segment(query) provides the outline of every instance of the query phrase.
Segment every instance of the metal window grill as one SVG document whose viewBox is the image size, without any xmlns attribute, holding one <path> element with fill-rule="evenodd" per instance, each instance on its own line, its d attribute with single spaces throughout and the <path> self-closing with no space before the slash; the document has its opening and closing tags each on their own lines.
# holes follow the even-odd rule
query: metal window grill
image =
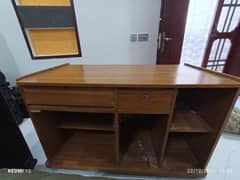
<svg viewBox="0 0 240 180">
<path fill-rule="evenodd" d="M 208 42 L 205 55 L 204 57 L 203 66 L 208 68 L 209 69 L 220 72 L 223 72 L 232 44 L 232 40 L 234 36 L 235 32 L 235 30 L 239 24 L 240 20 L 240 0 L 220 0 L 218 6 L 211 33 Z"/>
</svg>

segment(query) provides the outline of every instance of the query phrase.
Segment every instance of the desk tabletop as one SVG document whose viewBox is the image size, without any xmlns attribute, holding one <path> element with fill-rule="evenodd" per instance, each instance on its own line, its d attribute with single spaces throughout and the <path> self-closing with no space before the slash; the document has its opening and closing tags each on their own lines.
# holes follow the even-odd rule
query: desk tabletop
<svg viewBox="0 0 240 180">
<path fill-rule="evenodd" d="M 218 73 L 194 66 L 185 64 L 186 65 L 75 65 L 65 64 L 51 68 L 24 76 L 17 79 L 17 84 L 20 86 L 65 86 L 88 87 L 150 87 L 154 88 L 161 87 L 171 88 L 176 87 L 176 88 L 195 87 L 240 87 L 240 79 L 236 77 L 224 74 Z"/>
</svg>

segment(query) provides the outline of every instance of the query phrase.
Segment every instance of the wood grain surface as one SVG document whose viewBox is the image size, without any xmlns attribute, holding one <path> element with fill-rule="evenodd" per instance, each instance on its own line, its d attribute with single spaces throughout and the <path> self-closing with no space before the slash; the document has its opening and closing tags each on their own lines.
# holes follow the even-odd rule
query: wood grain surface
<svg viewBox="0 0 240 180">
<path fill-rule="evenodd" d="M 227 77 L 229 76 L 220 75 L 185 65 L 64 65 L 66 66 L 58 67 L 55 69 L 51 68 L 50 70 L 35 74 L 21 79 L 17 81 L 18 85 L 50 86 L 79 86 L 94 87 L 98 86 L 105 87 L 175 87 L 240 87 L 240 81 Z"/>
</svg>

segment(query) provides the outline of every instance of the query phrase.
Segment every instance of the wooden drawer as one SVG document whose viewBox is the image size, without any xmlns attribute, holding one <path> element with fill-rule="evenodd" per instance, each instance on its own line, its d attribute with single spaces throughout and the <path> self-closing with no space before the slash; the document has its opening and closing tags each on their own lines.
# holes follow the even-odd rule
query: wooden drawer
<svg viewBox="0 0 240 180">
<path fill-rule="evenodd" d="M 121 90 L 119 91 L 118 92 L 118 98 L 117 103 L 119 112 L 133 113 L 152 114 L 166 114 L 170 113 L 171 109 L 175 94 L 176 96 L 175 90 Z"/>
<path fill-rule="evenodd" d="M 33 87 L 23 88 L 24 95 L 25 97 L 25 101 L 27 104 L 44 105 L 53 105 L 86 106 L 93 106 L 110 107 L 114 105 L 114 93 L 112 89 L 98 88 L 90 89 L 92 88 L 64 88 L 58 87 L 60 88 L 42 87 L 38 87 L 31 88 Z"/>
</svg>

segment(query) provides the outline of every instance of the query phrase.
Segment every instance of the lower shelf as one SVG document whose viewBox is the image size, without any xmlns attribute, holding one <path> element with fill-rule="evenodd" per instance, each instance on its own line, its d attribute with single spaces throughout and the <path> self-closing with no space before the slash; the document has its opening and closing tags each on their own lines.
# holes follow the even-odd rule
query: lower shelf
<svg viewBox="0 0 240 180">
<path fill-rule="evenodd" d="M 198 166 L 198 162 L 187 143 L 182 136 L 170 136 L 168 140 L 168 141 L 165 158 L 163 162 L 163 167 L 165 167 L 169 169 L 180 169 L 197 168 Z"/>
<path fill-rule="evenodd" d="M 66 163 L 66 164 L 64 162 L 76 162 L 80 165 L 81 164 L 90 165 L 94 164 L 99 166 L 100 165 L 106 163 L 113 163 L 115 160 L 115 153 L 114 134 L 112 133 L 100 132 L 83 131 L 80 131 L 76 132 L 63 144 L 61 148 L 55 155 L 52 159 L 52 162 L 57 164 L 67 165 L 71 166 L 71 163 L 70 164 Z"/>
<path fill-rule="evenodd" d="M 155 175 L 168 176 L 196 177 L 203 177 L 207 174 L 188 174 L 187 171 L 188 168 L 198 168 L 197 161 L 192 153 L 189 148 L 186 142 L 181 138 L 170 138 L 168 142 L 166 155 L 163 162 L 161 166 L 157 168 L 150 168 L 148 163 L 142 161 L 136 152 L 129 146 L 128 152 L 126 152 L 120 163 L 116 163 L 115 158 L 114 139 L 114 134 L 106 133 L 88 133 L 86 136 L 86 133 L 78 132 L 68 139 L 58 152 L 47 162 L 47 167 L 58 168 L 83 169 L 92 170 L 101 170 L 117 172 Z"/>
<path fill-rule="evenodd" d="M 65 112 L 60 115 L 62 116 L 57 119 L 61 121 L 60 122 L 57 128 L 66 129 L 70 129 L 87 130 L 91 131 L 91 130 L 95 131 L 99 130 L 100 131 L 110 131 L 114 132 L 114 124 L 113 120 L 114 118 L 113 114 L 109 114 L 89 113 L 67 113 Z"/>
<path fill-rule="evenodd" d="M 113 123 L 107 120 L 106 121 L 96 119 L 98 120 L 90 120 L 82 121 L 70 120 L 61 122 L 61 123 L 58 127 L 58 128 L 65 129 L 71 129 L 88 130 L 92 130 L 111 131 L 115 132 L 114 131 Z"/>
</svg>

